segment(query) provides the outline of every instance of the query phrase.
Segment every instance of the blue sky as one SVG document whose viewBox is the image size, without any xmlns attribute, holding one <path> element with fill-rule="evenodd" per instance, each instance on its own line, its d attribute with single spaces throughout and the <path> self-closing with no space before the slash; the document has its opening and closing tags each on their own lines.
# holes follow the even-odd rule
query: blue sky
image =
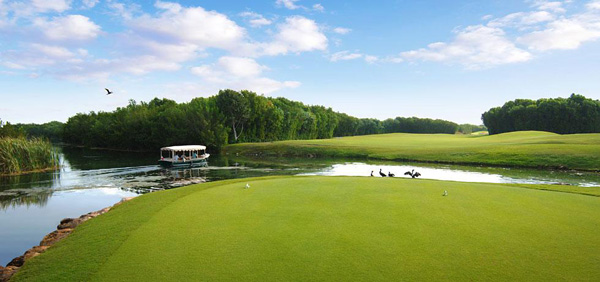
<svg viewBox="0 0 600 282">
<path fill-rule="evenodd" d="M 220 89 L 246 89 L 270 96 L 280 96 L 310 104 L 324 105 L 358 117 L 387 118 L 401 116 L 440 118 L 462 123 L 481 124 L 480 117 L 485 110 L 517 98 L 567 97 L 571 93 L 579 93 L 594 99 L 600 99 L 600 41 L 600 0 L 584 1 L 540 1 L 536 0 L 506 1 L 379 1 L 373 3 L 362 1 L 280 0 L 258 1 L 206 1 L 42 0 L 20 1 L 0 0 L 0 119 L 16 123 L 64 121 L 78 112 L 109 111 L 127 104 L 129 99 L 147 101 L 155 97 L 164 97 L 184 102 L 200 96 L 213 96 Z M 105 86 L 113 91 L 113 95 L 105 96 Z"/>
</svg>

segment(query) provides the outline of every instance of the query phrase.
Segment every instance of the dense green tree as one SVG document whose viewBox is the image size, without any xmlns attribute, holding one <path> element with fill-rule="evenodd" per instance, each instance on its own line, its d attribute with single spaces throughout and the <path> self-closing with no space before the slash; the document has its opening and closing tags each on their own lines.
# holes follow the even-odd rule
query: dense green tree
<svg viewBox="0 0 600 282">
<path fill-rule="evenodd" d="M 3 137 L 11 137 L 15 138 L 19 137 L 23 137 L 25 136 L 25 132 L 21 129 L 19 127 L 15 126 L 8 122 L 3 122 L 0 118 L 0 138 Z"/>
<path fill-rule="evenodd" d="M 482 114 L 482 119 L 490 134 L 495 134 L 514 131 L 527 130 L 537 130 L 546 131 L 564 134 L 575 133 L 595 133 L 600 132 L 600 101 L 589 99 L 581 95 L 573 94 L 569 98 L 541 99 L 537 100 L 519 99 L 507 102 L 501 107 L 496 107 L 489 110 Z"/>
<path fill-rule="evenodd" d="M 169 145 L 192 144 L 204 144 L 217 151 L 225 144 L 237 142 L 257 142 L 281 140 L 329 138 L 336 136 L 347 136 L 399 132 L 430 133 L 455 133 L 457 125 L 448 121 L 413 118 L 399 118 L 382 121 L 375 119 L 359 119 L 322 106 L 310 106 L 283 98 L 271 98 L 248 91 L 223 90 L 217 95 L 206 98 L 196 98 L 187 103 L 180 103 L 167 99 L 154 99 L 148 102 L 137 102 L 132 99 L 126 107 L 120 107 L 112 112 L 91 112 L 87 114 L 78 114 L 70 118 L 64 126 L 63 138 L 66 142 L 78 145 L 131 150 L 152 150 Z"/>
<path fill-rule="evenodd" d="M 33 137 L 38 137 L 45 138 L 53 142 L 61 142 L 63 137 L 64 123 L 56 121 L 46 123 L 42 124 L 15 124 L 14 126 L 25 133 L 26 136 L 30 138 Z"/>
<path fill-rule="evenodd" d="M 475 132 L 486 131 L 487 131 L 487 127 L 486 127 L 483 125 L 464 124 L 460 124 L 457 131 L 463 134 L 470 134 Z"/>
</svg>

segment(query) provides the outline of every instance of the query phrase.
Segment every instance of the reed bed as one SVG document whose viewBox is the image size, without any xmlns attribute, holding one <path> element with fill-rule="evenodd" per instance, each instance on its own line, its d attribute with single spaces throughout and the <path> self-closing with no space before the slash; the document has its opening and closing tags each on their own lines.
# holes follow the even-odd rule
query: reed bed
<svg viewBox="0 0 600 282">
<path fill-rule="evenodd" d="M 51 144 L 46 140 L 38 138 L 27 139 L 23 138 L 0 138 L 0 175 L 7 175 L 24 173 L 29 172 L 57 168 L 59 163 L 57 153 L 53 148 Z"/>
</svg>

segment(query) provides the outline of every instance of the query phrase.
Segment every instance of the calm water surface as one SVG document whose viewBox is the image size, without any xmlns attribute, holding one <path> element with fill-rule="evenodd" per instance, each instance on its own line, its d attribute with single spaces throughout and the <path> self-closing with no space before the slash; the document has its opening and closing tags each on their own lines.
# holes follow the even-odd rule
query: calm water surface
<svg viewBox="0 0 600 282">
<path fill-rule="evenodd" d="M 135 153 L 112 152 L 74 148 L 61 148 L 61 157 L 62 167 L 59 171 L 0 178 L 0 264 L 4 265 L 31 247 L 37 245 L 44 235 L 54 230 L 61 219 L 68 217 L 74 217 L 112 205 L 123 198 L 159 190 L 168 189 L 195 183 L 225 179 L 272 175 L 332 175 L 369 176 L 372 170 L 376 176 L 381 168 L 385 173 L 392 172 L 398 177 L 409 177 L 402 174 L 413 169 L 422 173 L 422 178 L 470 182 L 563 184 L 593 187 L 600 187 L 600 174 L 565 171 L 550 171 L 445 165 L 433 165 L 376 161 L 362 161 L 338 159 L 235 159 L 211 156 L 207 167 L 188 169 L 166 170 L 159 168 L 156 164 L 159 155 Z"/>
</svg>

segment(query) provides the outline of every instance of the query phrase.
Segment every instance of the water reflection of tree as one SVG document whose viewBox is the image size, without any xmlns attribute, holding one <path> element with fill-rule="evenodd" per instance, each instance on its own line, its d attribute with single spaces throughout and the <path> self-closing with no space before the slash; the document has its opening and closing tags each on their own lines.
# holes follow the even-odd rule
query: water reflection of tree
<svg viewBox="0 0 600 282">
<path fill-rule="evenodd" d="M 59 181 L 60 175 L 60 171 L 56 171 L 52 172 L 46 172 L 25 174 L 21 175 L 5 176 L 0 177 L 0 191 L 8 190 L 12 189 L 45 188 L 52 188 Z"/>
<path fill-rule="evenodd" d="M 206 177 L 206 170 L 204 170 L 200 168 L 188 168 L 184 169 L 175 169 L 163 170 L 161 174 L 165 176 L 169 179 L 174 180 L 186 179 L 195 178 Z"/>
<path fill-rule="evenodd" d="M 0 207 L 3 211 L 9 208 L 14 208 L 20 206 L 24 206 L 29 207 L 33 205 L 40 207 L 43 207 L 47 205 L 49 198 L 53 195 L 53 190 L 49 189 L 44 189 L 26 190 L 21 189 L 17 190 L 12 190 L 0 192 Z"/>
<path fill-rule="evenodd" d="M 159 157 L 157 153 L 124 152 L 96 149 L 91 149 L 75 147 L 61 147 L 61 151 L 64 158 L 69 164 L 72 169 L 85 170 L 110 168 L 123 167 L 140 166 L 156 164 Z"/>
<path fill-rule="evenodd" d="M 32 173 L 22 175 L 6 176 L 0 177 L 0 209 L 6 210 L 4 209 L 13 208 L 19 206 L 26 206 L 28 207 L 34 205 L 41 207 L 45 206 L 52 195 L 53 189 L 60 180 L 60 171 L 55 171 L 53 172 Z"/>
</svg>

